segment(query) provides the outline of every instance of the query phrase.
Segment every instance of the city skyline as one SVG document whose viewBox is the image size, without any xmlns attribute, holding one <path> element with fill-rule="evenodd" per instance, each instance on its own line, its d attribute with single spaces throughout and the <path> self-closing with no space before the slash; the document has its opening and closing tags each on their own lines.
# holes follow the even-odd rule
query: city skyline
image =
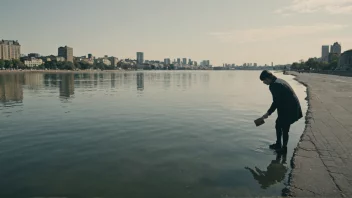
<svg viewBox="0 0 352 198">
<path fill-rule="evenodd" d="M 46 2 L 17 0 L 2 2 L 0 9 L 0 26 L 9 28 L 2 28 L 2 38 L 8 40 L 19 40 L 21 44 L 21 50 L 23 54 L 34 53 L 45 55 L 56 54 L 59 46 L 71 46 L 75 51 L 73 56 L 79 56 L 91 53 L 101 58 L 107 54 L 121 58 L 134 58 L 137 51 L 145 52 L 149 60 L 162 60 L 167 57 L 190 57 L 194 60 L 210 60 L 213 64 L 218 66 L 224 63 L 232 63 L 241 64 L 250 61 L 262 65 L 269 64 L 273 61 L 278 64 L 287 64 L 311 57 L 321 57 L 319 46 L 331 44 L 337 41 L 342 44 L 342 52 L 352 48 L 352 30 L 348 20 L 352 12 L 352 0 L 323 1 L 315 0 L 304 1 L 300 0 L 276 0 L 265 2 L 256 0 L 242 1 L 205 1 L 196 0 L 189 2 L 185 0 L 164 2 L 160 0 L 142 1 L 122 1 L 104 0 L 100 3 L 89 0 L 85 1 L 79 0 L 56 2 Z M 21 23 L 24 19 L 46 25 L 33 27 L 33 23 L 25 23 L 21 26 L 15 25 Z M 11 15 L 12 7 L 17 9 L 16 15 Z M 181 28 L 178 24 L 184 24 Z M 179 9 L 183 10 L 181 15 Z"/>
</svg>

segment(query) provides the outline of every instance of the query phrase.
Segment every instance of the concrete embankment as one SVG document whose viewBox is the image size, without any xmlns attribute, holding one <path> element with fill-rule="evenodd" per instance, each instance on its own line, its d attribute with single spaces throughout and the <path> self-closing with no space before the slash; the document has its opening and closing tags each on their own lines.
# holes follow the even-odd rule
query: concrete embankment
<svg viewBox="0 0 352 198">
<path fill-rule="evenodd" d="M 295 75 L 297 80 L 307 86 L 309 108 L 306 117 L 306 127 L 292 159 L 291 164 L 293 168 L 290 176 L 289 189 L 289 195 L 297 197 L 311 197 L 315 196 L 328 197 L 352 197 L 352 98 L 352 78 L 333 75 L 329 75 L 308 73 L 299 74 L 294 72 L 289 73 Z"/>
</svg>

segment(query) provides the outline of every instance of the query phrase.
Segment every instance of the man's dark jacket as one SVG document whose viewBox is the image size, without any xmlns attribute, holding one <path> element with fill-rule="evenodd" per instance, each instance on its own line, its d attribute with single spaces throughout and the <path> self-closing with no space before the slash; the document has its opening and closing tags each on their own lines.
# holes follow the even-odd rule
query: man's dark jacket
<svg viewBox="0 0 352 198">
<path fill-rule="evenodd" d="M 268 112 L 270 116 L 277 108 L 278 114 L 278 116 L 277 123 L 281 124 L 286 125 L 292 124 L 297 121 L 301 118 L 303 117 L 301 108 L 300 103 L 295 93 L 289 84 L 285 81 L 281 79 L 275 77 L 269 87 L 273 97 L 273 102 Z"/>
</svg>

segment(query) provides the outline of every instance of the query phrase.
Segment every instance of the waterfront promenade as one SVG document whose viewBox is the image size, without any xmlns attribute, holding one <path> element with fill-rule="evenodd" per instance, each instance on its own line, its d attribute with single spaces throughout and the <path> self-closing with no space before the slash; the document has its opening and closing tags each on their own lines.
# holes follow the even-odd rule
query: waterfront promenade
<svg viewBox="0 0 352 198">
<path fill-rule="evenodd" d="M 330 197 L 352 197 L 352 78 L 333 75 L 315 74 L 309 73 L 299 74 L 292 71 L 290 74 L 297 76 L 297 80 L 304 84 L 308 87 L 308 94 L 309 108 L 306 119 L 306 128 L 296 149 L 291 163 L 293 168 L 290 180 L 289 195 L 299 197 L 311 197 L 315 196 Z"/>
</svg>

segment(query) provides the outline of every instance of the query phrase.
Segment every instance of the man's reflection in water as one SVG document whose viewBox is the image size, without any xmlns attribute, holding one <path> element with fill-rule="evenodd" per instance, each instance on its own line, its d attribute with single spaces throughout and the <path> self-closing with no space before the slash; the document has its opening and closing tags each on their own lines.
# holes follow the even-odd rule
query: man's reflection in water
<svg viewBox="0 0 352 198">
<path fill-rule="evenodd" d="M 287 158 L 286 154 L 277 154 L 276 159 L 271 161 L 271 162 L 267 168 L 266 172 L 261 170 L 257 167 L 255 167 L 255 170 L 246 166 L 245 169 L 249 170 L 252 174 L 255 180 L 260 184 L 262 189 L 266 189 L 272 185 L 283 181 L 285 177 L 285 175 L 288 169 L 286 165 L 286 158 Z"/>
</svg>

